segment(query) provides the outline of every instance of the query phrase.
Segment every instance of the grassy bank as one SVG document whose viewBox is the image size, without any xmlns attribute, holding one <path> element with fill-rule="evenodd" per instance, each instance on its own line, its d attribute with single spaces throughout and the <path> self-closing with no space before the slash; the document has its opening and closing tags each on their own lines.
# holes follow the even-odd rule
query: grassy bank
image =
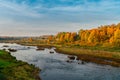
<svg viewBox="0 0 120 80">
<path fill-rule="evenodd" d="M 120 66 L 120 52 L 114 52 L 99 50 L 95 50 L 82 48 L 74 47 L 67 47 L 61 46 L 63 47 L 57 47 L 56 51 L 62 53 L 67 54 L 74 55 L 78 56 L 78 59 L 88 62 L 92 62 L 100 64 L 109 65 L 116 66 Z"/>
<path fill-rule="evenodd" d="M 25 62 L 19 61 L 16 60 L 14 56 L 13 58 L 8 52 L 0 50 L 0 80 L 40 80 L 39 76 L 39 72 L 40 70 L 33 65 L 29 65 L 29 64 Z"/>
</svg>

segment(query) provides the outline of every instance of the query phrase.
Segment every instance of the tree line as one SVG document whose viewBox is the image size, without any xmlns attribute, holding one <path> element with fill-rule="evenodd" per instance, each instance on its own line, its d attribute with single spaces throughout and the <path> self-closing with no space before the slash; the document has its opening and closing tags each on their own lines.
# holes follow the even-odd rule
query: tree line
<svg viewBox="0 0 120 80">
<path fill-rule="evenodd" d="M 110 46 L 108 45 L 115 46 L 120 46 L 120 23 L 118 24 L 106 25 L 98 27 L 99 28 L 89 29 L 90 30 L 86 29 L 86 30 L 81 29 L 77 32 L 60 32 L 57 34 L 53 36 L 51 36 L 53 35 L 49 36 L 48 40 L 49 44 L 50 42 L 59 43 L 64 44 L 62 43 L 66 44 L 64 43 L 68 44 L 66 43 L 73 44 L 71 43 L 82 45 L 87 45 L 92 46 L 102 44 L 100 45 Z"/>
</svg>

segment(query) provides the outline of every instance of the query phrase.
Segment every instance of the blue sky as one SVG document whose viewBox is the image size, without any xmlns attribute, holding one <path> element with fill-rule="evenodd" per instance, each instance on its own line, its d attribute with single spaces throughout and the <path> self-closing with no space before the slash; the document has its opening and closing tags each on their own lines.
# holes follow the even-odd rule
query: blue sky
<svg viewBox="0 0 120 80">
<path fill-rule="evenodd" d="M 56 34 L 57 32 L 66 31 L 71 31 L 69 32 L 77 31 L 82 28 L 83 29 L 88 29 L 97 27 L 97 26 L 116 23 L 119 23 L 120 19 L 120 0 L 0 0 L 0 36 L 37 36 L 45 34 Z"/>
</svg>

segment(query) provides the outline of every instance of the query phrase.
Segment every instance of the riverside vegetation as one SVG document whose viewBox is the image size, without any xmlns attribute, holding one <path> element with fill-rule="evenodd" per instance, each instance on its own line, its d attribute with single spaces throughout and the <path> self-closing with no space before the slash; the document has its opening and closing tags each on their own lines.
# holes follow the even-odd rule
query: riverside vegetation
<svg viewBox="0 0 120 80">
<path fill-rule="evenodd" d="M 49 46 L 53 46 L 57 48 L 56 51 L 67 54 L 77 55 L 79 60 L 80 59 L 89 62 L 93 62 L 101 64 L 105 64 L 115 66 L 120 66 L 120 23 L 118 24 L 116 26 L 116 24 L 101 26 L 97 28 L 88 30 L 86 30 L 80 29 L 78 33 L 76 32 L 59 32 L 58 34 L 54 35 L 49 35 L 47 38 L 37 39 L 30 37 L 32 38 L 23 39 L 19 41 L 18 42 L 18 43 L 26 45 L 40 46 L 42 47 Z"/>
<path fill-rule="evenodd" d="M 40 80 L 39 76 L 39 72 L 40 70 L 33 65 L 29 65 L 28 63 L 20 61 L 17 61 L 16 58 L 11 56 L 10 53 L 2 50 L 0 50 L 0 80 Z"/>
</svg>

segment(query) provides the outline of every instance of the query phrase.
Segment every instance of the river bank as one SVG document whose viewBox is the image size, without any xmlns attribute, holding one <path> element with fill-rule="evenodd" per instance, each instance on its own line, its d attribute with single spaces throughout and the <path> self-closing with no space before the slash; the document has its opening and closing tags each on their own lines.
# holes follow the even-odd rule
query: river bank
<svg viewBox="0 0 120 80">
<path fill-rule="evenodd" d="M 33 46 L 37 46 L 39 48 L 48 48 L 55 47 L 56 48 L 55 51 L 63 54 L 74 55 L 75 55 L 79 58 L 76 59 L 81 60 L 87 62 L 91 62 L 103 65 L 109 65 L 117 67 L 120 67 L 120 52 L 114 50 L 113 53 L 111 50 L 107 51 L 109 50 L 106 51 L 102 50 L 98 49 L 100 50 L 96 49 L 87 49 L 79 47 L 77 47 L 71 46 L 73 47 L 69 46 L 65 46 L 52 44 L 29 44 L 31 43 L 27 44 L 22 43 L 22 45 Z"/>
<path fill-rule="evenodd" d="M 76 55 L 78 60 L 81 60 L 87 62 L 91 62 L 104 65 L 109 65 L 113 66 L 120 67 L 120 53 L 112 52 L 104 51 L 92 50 L 86 49 L 74 48 L 70 48 L 66 47 L 68 48 L 62 47 L 57 47 L 56 50 L 56 52 L 67 54 L 72 55 Z"/>
<path fill-rule="evenodd" d="M 0 50 L 0 80 L 23 80 L 21 79 L 26 80 L 41 80 L 39 77 L 39 72 L 41 70 L 33 65 L 31 65 L 25 62 L 19 61 L 17 61 L 15 57 L 11 56 L 10 53 L 2 50 Z"/>
</svg>

